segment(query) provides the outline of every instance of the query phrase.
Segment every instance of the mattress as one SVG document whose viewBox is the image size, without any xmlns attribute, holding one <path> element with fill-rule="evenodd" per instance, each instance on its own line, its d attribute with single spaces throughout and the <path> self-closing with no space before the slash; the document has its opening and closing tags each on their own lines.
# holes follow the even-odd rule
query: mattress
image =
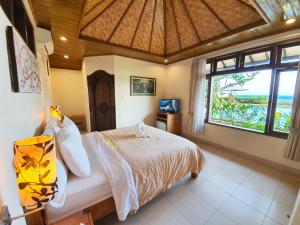
<svg viewBox="0 0 300 225">
<path fill-rule="evenodd" d="M 83 143 L 88 155 L 91 166 L 92 173 L 90 177 L 84 178 L 77 177 L 69 173 L 68 181 L 66 189 L 66 200 L 65 205 L 61 208 L 54 208 L 48 204 L 45 211 L 46 213 L 46 220 L 47 224 L 55 222 L 74 213 L 89 207 L 106 199 L 111 197 L 112 195 L 111 187 L 105 174 L 99 166 L 97 162 L 97 155 L 89 145 L 85 142 L 83 137 Z"/>
</svg>

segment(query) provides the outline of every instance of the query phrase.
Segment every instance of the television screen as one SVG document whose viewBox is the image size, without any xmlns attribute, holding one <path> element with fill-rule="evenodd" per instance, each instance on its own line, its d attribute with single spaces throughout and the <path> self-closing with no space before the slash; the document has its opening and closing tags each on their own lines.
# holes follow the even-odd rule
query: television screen
<svg viewBox="0 0 300 225">
<path fill-rule="evenodd" d="M 178 99 L 161 99 L 160 102 L 160 110 L 161 112 L 178 113 L 180 110 L 180 100 Z"/>
</svg>

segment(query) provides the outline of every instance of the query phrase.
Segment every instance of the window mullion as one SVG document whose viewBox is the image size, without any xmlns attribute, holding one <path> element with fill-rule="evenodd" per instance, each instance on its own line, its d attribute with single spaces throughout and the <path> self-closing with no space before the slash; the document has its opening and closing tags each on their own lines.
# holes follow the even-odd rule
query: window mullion
<svg viewBox="0 0 300 225">
<path fill-rule="evenodd" d="M 276 73 L 276 69 L 272 69 L 272 74 L 270 87 L 270 91 L 268 104 L 267 115 L 265 131 L 265 135 L 266 134 L 270 135 L 272 132 L 274 120 L 275 112 L 277 97 L 278 88 L 276 90 L 276 84 L 278 86 L 278 81 Z M 274 106 L 275 104 L 275 108 Z"/>
</svg>

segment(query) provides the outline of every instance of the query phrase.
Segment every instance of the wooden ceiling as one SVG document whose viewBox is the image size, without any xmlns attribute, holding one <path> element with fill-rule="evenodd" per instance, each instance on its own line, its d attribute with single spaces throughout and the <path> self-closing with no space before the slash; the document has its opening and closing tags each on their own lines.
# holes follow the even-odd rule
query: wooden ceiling
<svg viewBox="0 0 300 225">
<path fill-rule="evenodd" d="M 164 59 L 168 57 L 168 63 L 171 63 L 249 40 L 293 29 L 299 28 L 300 5 L 298 0 L 172 0 L 53 0 L 30 0 L 30 4 L 37 22 L 38 26 L 52 30 L 55 52 L 50 58 L 51 67 L 74 69 L 81 69 L 82 60 L 83 56 L 105 55 L 114 54 L 159 63 L 164 63 Z M 294 16 L 297 20 L 294 24 L 286 25 L 283 20 Z M 59 39 L 63 35 L 68 39 L 65 43 Z M 62 58 L 65 54 L 69 55 L 69 59 Z"/>
</svg>

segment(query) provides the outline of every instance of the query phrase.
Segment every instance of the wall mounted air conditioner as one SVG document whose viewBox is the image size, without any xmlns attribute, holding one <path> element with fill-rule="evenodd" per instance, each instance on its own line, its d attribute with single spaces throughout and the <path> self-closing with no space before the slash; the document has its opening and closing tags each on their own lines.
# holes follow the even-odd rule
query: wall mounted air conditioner
<svg viewBox="0 0 300 225">
<path fill-rule="evenodd" d="M 38 49 L 42 54 L 46 55 L 50 55 L 53 54 L 54 50 L 53 42 L 52 38 L 51 31 L 41 28 L 37 28 L 36 33 L 37 31 L 37 36 L 36 34 L 37 40 Z"/>
</svg>

